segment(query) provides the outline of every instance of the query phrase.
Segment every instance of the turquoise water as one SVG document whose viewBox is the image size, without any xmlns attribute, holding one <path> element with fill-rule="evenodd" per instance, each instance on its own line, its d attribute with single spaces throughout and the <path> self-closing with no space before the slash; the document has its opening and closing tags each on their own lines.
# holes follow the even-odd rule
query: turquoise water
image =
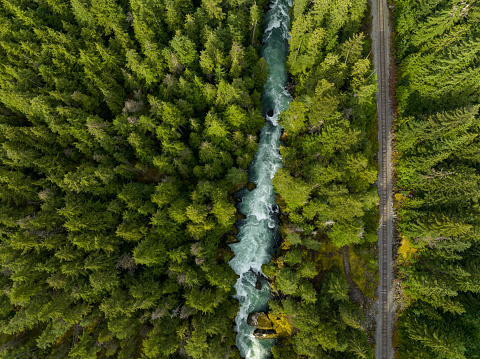
<svg viewBox="0 0 480 359">
<path fill-rule="evenodd" d="M 269 75 L 262 97 L 266 125 L 261 129 L 259 148 L 252 163 L 249 168 L 249 180 L 258 186 L 250 192 L 245 190 L 239 194 L 243 201 L 237 207 L 247 218 L 240 223 L 237 237 L 241 242 L 230 245 L 236 256 L 228 263 L 240 277 L 235 286 L 237 293 L 234 297 L 239 300 L 241 307 L 236 319 L 236 325 L 237 335 L 236 344 L 242 356 L 248 359 L 262 359 L 270 357 L 273 340 L 259 340 L 253 337 L 254 328 L 247 324 L 248 313 L 267 310 L 270 293 L 269 285 L 263 285 L 261 290 L 256 289 L 257 274 L 261 273 L 261 265 L 269 262 L 274 250 L 275 241 L 278 236 L 278 208 L 275 201 L 272 178 L 281 165 L 281 157 L 278 150 L 281 127 L 276 124 L 279 114 L 287 109 L 291 99 L 285 88 L 287 77 L 285 64 L 288 48 L 289 9 L 293 0 L 278 0 L 270 2 L 270 10 L 266 13 L 265 30 L 263 36 L 263 56 L 269 66 Z"/>
</svg>

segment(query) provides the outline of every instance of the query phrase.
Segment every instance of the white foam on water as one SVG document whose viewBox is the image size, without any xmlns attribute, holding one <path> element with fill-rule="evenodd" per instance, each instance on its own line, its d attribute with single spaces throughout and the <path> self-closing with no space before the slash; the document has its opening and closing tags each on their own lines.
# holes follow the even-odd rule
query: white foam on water
<svg viewBox="0 0 480 359">
<path fill-rule="evenodd" d="M 248 313 L 266 310 L 270 296 L 270 287 L 264 284 L 261 290 L 256 289 L 257 275 L 262 273 L 261 268 L 262 264 L 268 263 L 273 253 L 274 240 L 278 234 L 276 215 L 278 211 L 275 201 L 272 179 L 281 165 L 281 157 L 278 150 L 281 129 L 277 123 L 279 114 L 287 109 L 291 98 L 285 88 L 287 77 L 285 64 L 288 48 L 289 8 L 294 0 L 274 0 L 266 16 L 266 25 L 263 37 L 264 50 L 263 55 L 269 66 L 269 74 L 262 98 L 265 111 L 273 110 L 273 116 L 266 116 L 267 123 L 261 131 L 259 147 L 254 159 L 249 168 L 250 181 L 256 183 L 256 188 L 245 193 L 237 209 L 247 217 L 242 221 L 237 237 L 240 242 L 230 245 L 236 256 L 228 263 L 240 277 L 235 285 L 236 293 L 235 297 L 240 303 L 240 309 L 236 319 L 236 329 L 237 333 L 236 344 L 242 356 L 247 359 L 264 359 L 270 357 L 273 340 L 258 340 L 253 336 L 254 328 L 247 324 Z"/>
</svg>

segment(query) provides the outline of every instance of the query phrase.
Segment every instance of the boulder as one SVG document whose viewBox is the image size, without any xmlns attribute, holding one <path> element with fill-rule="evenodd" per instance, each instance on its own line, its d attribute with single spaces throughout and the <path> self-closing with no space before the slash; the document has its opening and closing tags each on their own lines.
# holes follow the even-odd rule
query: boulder
<svg viewBox="0 0 480 359">
<path fill-rule="evenodd" d="M 270 330 L 256 329 L 253 334 L 255 338 L 260 339 L 273 339 L 277 337 L 276 333 L 274 330 Z"/>
<path fill-rule="evenodd" d="M 235 237 L 237 236 L 233 235 L 229 234 L 230 235 L 226 235 L 225 243 L 228 244 L 232 244 L 241 242 Z"/>
<path fill-rule="evenodd" d="M 269 330 L 273 330 L 273 325 L 267 314 L 263 312 L 253 312 L 255 313 L 250 313 L 247 319 L 247 324 L 248 324 L 258 329 Z"/>
<path fill-rule="evenodd" d="M 291 320 L 287 316 L 283 314 L 276 316 L 269 315 L 264 312 L 253 312 L 255 313 L 250 313 L 247 319 L 247 323 L 252 326 L 256 328 L 254 332 L 254 336 L 259 339 L 284 338 L 288 337 L 298 332 L 298 329 L 293 327 Z"/>
<path fill-rule="evenodd" d="M 245 215 L 237 211 L 235 214 L 235 218 L 238 220 L 243 220 L 247 218 Z"/>
<path fill-rule="evenodd" d="M 251 191 L 257 187 L 257 185 L 256 184 L 252 182 L 248 182 L 247 184 L 247 188 L 250 192 Z"/>
<path fill-rule="evenodd" d="M 261 290 L 262 289 L 262 285 L 261 281 L 260 276 L 257 276 L 257 278 L 256 282 L 255 287 L 257 290 Z"/>
</svg>

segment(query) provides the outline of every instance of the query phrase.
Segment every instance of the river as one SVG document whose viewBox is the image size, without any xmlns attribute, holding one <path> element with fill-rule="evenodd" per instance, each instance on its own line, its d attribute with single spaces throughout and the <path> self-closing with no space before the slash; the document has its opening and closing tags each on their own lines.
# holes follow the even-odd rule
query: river
<svg viewBox="0 0 480 359">
<path fill-rule="evenodd" d="M 275 202 L 272 180 L 276 172 L 281 167 L 281 157 L 278 150 L 281 127 L 277 125 L 278 116 L 288 108 L 291 98 L 285 88 L 287 77 L 285 66 L 288 49 L 289 9 L 294 0 L 277 0 L 271 2 L 269 10 L 266 15 L 263 38 L 263 56 L 269 66 L 269 75 L 262 96 L 263 107 L 266 123 L 260 133 L 259 148 L 249 168 L 249 180 L 257 185 L 251 192 L 245 189 L 238 194 L 242 200 L 238 207 L 239 211 L 247 217 L 238 224 L 237 239 L 241 242 L 230 245 L 236 256 L 228 263 L 240 277 L 235 285 L 236 293 L 235 297 L 240 303 L 240 309 L 236 319 L 236 329 L 237 333 L 236 344 L 242 357 L 249 359 L 262 359 L 270 357 L 273 340 L 258 340 L 253 335 L 254 328 L 247 324 L 248 313 L 267 310 L 271 293 L 269 285 L 262 279 L 262 289 L 256 289 L 257 275 L 261 275 L 261 265 L 269 262 L 274 250 L 276 240 L 279 236 L 278 223 L 278 207 Z"/>
</svg>

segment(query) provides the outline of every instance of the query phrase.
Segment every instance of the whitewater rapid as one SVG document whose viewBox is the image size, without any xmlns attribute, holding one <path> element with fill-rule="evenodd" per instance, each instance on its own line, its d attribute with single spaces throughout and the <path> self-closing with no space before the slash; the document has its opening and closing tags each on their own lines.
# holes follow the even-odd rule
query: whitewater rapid
<svg viewBox="0 0 480 359">
<path fill-rule="evenodd" d="M 245 220 L 239 221 L 237 239 L 241 242 L 230 245 L 236 256 L 228 263 L 240 277 L 235 285 L 236 293 L 235 298 L 239 300 L 241 307 L 236 319 L 236 329 L 237 333 L 236 344 L 242 357 L 249 359 L 264 359 L 270 357 L 273 340 L 258 340 L 253 335 L 254 328 L 247 324 L 248 313 L 267 310 L 271 293 L 269 285 L 264 281 L 261 289 L 256 289 L 257 275 L 261 275 L 261 265 L 269 262 L 274 250 L 275 240 L 279 237 L 278 224 L 278 208 L 275 201 L 272 179 L 281 165 L 281 157 L 278 150 L 282 128 L 277 124 L 278 116 L 288 108 L 291 98 L 285 88 L 287 77 L 285 65 L 288 50 L 289 28 L 289 10 L 294 0 L 276 0 L 271 3 L 265 19 L 265 29 L 262 40 L 264 48 L 262 54 L 269 66 L 269 75 L 262 96 L 263 107 L 266 124 L 261 130 L 258 150 L 249 168 L 249 181 L 256 184 L 256 188 L 251 191 L 244 189 L 237 194 L 242 200 L 238 207 L 239 211 L 246 216 Z"/>
</svg>

